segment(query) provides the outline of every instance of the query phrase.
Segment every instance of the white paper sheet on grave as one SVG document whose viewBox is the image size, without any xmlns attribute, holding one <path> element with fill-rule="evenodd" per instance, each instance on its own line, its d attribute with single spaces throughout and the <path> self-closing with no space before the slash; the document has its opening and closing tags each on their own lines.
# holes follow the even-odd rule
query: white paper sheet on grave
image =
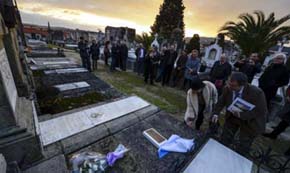
<svg viewBox="0 0 290 173">
<path fill-rule="evenodd" d="M 241 98 L 237 97 L 227 109 L 229 111 L 233 113 L 234 112 L 244 112 L 253 110 L 255 107 L 256 106 L 252 104 Z"/>
<path fill-rule="evenodd" d="M 2 79 L 6 93 L 7 94 L 10 105 L 12 108 L 13 112 L 15 112 L 16 106 L 17 96 L 18 96 L 16 88 L 14 81 L 14 80 L 10 67 L 6 53 L 5 49 L 1 49 L 3 50 L 0 50 L 0 68 Z"/>
<path fill-rule="evenodd" d="M 212 139 L 210 139 L 203 147 L 201 150 L 185 170 L 183 173 L 250 173 L 252 172 L 253 162 L 244 157 L 216 141 Z"/>
<path fill-rule="evenodd" d="M 91 86 L 86 82 L 75 82 L 73 83 L 68 83 L 66 84 L 54 85 L 55 89 L 56 88 L 60 91 L 64 91 L 68 90 L 77 89 L 89 87 Z"/>
<path fill-rule="evenodd" d="M 149 106 L 150 104 L 142 99 L 136 96 L 132 96 L 121 100 L 106 104 L 94 107 L 79 111 L 66 115 L 49 120 L 45 121 L 39 123 L 41 135 L 41 139 L 44 146 L 48 145 L 63 139 L 86 130 L 98 125 L 112 120 Z"/>
</svg>

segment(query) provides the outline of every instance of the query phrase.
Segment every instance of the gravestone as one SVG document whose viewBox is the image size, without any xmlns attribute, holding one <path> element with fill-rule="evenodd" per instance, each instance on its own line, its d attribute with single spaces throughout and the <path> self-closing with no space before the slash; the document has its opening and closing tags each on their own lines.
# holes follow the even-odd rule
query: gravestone
<svg viewBox="0 0 290 173">
<path fill-rule="evenodd" d="M 200 152 L 197 153 L 197 155 L 189 165 L 184 171 L 183 173 L 193 173 L 197 172 L 208 173 L 243 173 L 251 173 L 252 171 L 253 166 L 253 162 L 244 157 L 216 141 L 212 139 L 209 139 L 209 140 L 203 147 Z"/>
<path fill-rule="evenodd" d="M 4 87 L 6 93 L 12 110 L 15 112 L 16 106 L 17 96 L 17 92 L 16 88 L 12 74 L 8 61 L 7 56 L 5 50 L 6 49 L 2 49 L 1 51 L 0 49 L 0 66 L 1 76 Z"/>
</svg>

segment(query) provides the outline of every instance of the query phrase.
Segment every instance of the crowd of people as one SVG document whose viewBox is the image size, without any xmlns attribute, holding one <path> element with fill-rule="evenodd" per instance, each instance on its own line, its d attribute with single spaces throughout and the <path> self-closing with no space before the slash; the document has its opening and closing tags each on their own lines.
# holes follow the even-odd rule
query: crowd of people
<svg viewBox="0 0 290 173">
<path fill-rule="evenodd" d="M 113 43 L 110 47 L 110 43 L 106 42 L 105 44 L 103 53 L 104 57 L 104 61 L 106 66 L 109 66 L 108 60 L 111 58 L 110 71 L 113 72 L 116 70 L 116 67 L 119 67 L 121 70 L 126 71 L 126 66 L 128 55 L 128 48 L 125 42 L 119 42 Z M 92 42 L 89 46 L 89 42 L 82 37 L 80 37 L 80 42 L 79 40 L 78 47 L 79 51 L 82 62 L 82 66 L 87 69 L 91 72 L 92 71 L 97 70 L 98 62 L 100 58 L 100 46 L 101 46 L 96 40 L 92 40 Z"/>
<path fill-rule="evenodd" d="M 277 115 L 281 117 L 281 121 L 274 129 L 271 133 L 265 133 L 269 113 L 271 110 L 271 102 L 275 97 L 279 87 L 287 86 L 289 82 L 289 70 L 285 67 L 286 56 L 282 53 L 275 55 L 273 61 L 264 71 L 259 79 L 259 86 L 255 86 L 251 84 L 253 79 L 256 74 L 261 72 L 261 66 L 257 53 L 253 53 L 248 59 L 243 59 L 235 63 L 233 67 L 238 67 L 237 71 L 232 71 L 232 66 L 226 60 L 225 54 L 221 56 L 220 60 L 215 63 L 210 73 L 210 81 L 203 81 L 197 76 L 191 79 L 190 88 L 187 93 L 187 107 L 184 120 L 187 125 L 200 131 L 202 123 L 208 128 L 207 124 L 217 124 L 222 114 L 224 115 L 224 124 L 222 128 L 221 141 L 227 144 L 231 144 L 238 135 L 239 145 L 237 149 L 243 151 L 248 150 L 254 140 L 257 136 L 262 134 L 266 137 L 274 139 L 286 129 L 290 124 L 290 87 L 288 87 L 285 98 L 285 104 L 283 108 Z M 249 103 L 254 105 L 254 109 L 242 111 L 229 109 L 230 105 L 237 99 L 235 98 L 240 98 Z M 290 148 L 284 153 L 290 156 Z"/>
<path fill-rule="evenodd" d="M 226 55 L 222 54 L 218 61 L 215 62 L 209 73 L 208 80 L 201 80 L 199 74 L 202 65 L 198 50 L 194 49 L 190 53 L 183 51 L 178 55 L 174 45 L 163 46 L 160 51 L 154 46 L 148 50 L 140 43 L 136 51 L 136 71 L 139 76 L 143 75 L 145 84 L 155 85 L 155 82 L 160 82 L 162 86 L 168 86 L 175 87 L 179 85 L 183 89 L 187 91 L 187 107 L 184 118 L 186 124 L 201 133 L 202 126 L 209 127 L 209 124 L 217 124 L 222 114 L 225 120 L 221 136 L 222 141 L 228 144 L 232 142 L 237 135 L 240 142 L 240 148 L 245 149 L 249 148 L 256 136 L 263 134 L 266 137 L 274 139 L 286 129 L 290 124 L 290 86 L 286 93 L 285 105 L 282 110 L 278 113 L 281 118 L 281 122 L 277 125 L 271 133 L 265 133 L 266 124 L 268 120 L 269 111 L 271 110 L 271 101 L 275 98 L 278 88 L 289 85 L 289 69 L 285 66 L 286 58 L 285 54 L 280 53 L 275 56 L 272 63 L 264 70 L 258 81 L 258 87 L 251 84 L 256 74 L 262 72 L 262 67 L 258 53 L 252 53 L 249 58 L 243 58 L 232 65 L 228 61 Z M 104 49 L 104 57 L 105 65 L 109 66 L 108 59 L 111 58 L 110 70 L 113 72 L 117 66 L 122 70 L 126 71 L 126 65 L 128 54 L 128 49 L 125 43 L 114 43 L 110 46 L 106 43 Z M 90 71 L 97 69 L 97 62 L 100 53 L 99 44 L 94 40 L 89 48 L 88 42 L 81 39 L 79 46 L 83 66 Z M 229 110 L 228 108 L 236 98 L 240 98 L 254 105 L 254 109 L 245 111 Z M 290 155 L 290 148 L 285 154 Z"/>
</svg>

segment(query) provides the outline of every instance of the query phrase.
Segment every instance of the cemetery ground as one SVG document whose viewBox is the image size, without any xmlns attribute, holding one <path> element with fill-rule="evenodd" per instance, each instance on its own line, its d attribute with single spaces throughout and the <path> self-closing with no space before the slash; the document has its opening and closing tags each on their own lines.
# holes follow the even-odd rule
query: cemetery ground
<svg viewBox="0 0 290 173">
<path fill-rule="evenodd" d="M 149 102 L 157 106 L 161 109 L 169 113 L 169 115 L 173 116 L 181 121 L 183 121 L 184 114 L 186 109 L 186 92 L 177 88 L 167 87 L 162 87 L 160 83 L 155 83 L 154 87 L 153 85 L 145 84 L 143 80 L 144 78 L 131 71 L 126 72 L 122 71 L 110 72 L 109 68 L 104 65 L 103 61 L 99 60 L 98 66 L 98 70 L 94 71 L 95 75 L 106 82 L 111 85 L 119 91 L 128 95 L 136 95 Z M 277 140 L 273 140 L 260 136 L 254 142 L 265 148 L 272 147 L 274 152 L 281 154 L 285 152 L 288 148 L 290 143 L 289 140 L 289 132 L 287 132 L 287 140 L 285 140 L 285 137 L 279 138 Z M 78 53 L 71 51 L 65 52 L 68 57 L 74 57 L 79 64 L 81 61 Z M 222 117 L 220 121 L 221 127 L 225 121 Z M 268 129 L 274 125 L 269 125 Z"/>
</svg>

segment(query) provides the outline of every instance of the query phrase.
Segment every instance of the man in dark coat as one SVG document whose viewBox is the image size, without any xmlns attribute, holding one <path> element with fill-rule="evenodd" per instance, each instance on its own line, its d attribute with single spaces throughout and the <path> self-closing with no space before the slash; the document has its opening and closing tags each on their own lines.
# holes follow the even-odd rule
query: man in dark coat
<svg viewBox="0 0 290 173">
<path fill-rule="evenodd" d="M 220 59 L 220 60 L 215 62 L 210 72 L 210 74 L 211 82 L 214 83 L 218 91 L 218 94 L 221 95 L 222 89 L 226 81 L 230 75 L 232 70 L 232 66 L 227 62 L 227 59 L 225 55 L 223 54 Z"/>
<path fill-rule="evenodd" d="M 104 49 L 104 53 L 105 65 L 108 66 L 108 60 L 111 55 L 111 53 L 109 47 L 110 42 L 106 42 L 105 45 Z"/>
<path fill-rule="evenodd" d="M 182 51 L 182 52 L 177 61 L 176 66 L 174 70 L 173 77 L 173 87 L 174 87 L 179 83 L 177 82 L 181 81 L 184 77 L 185 68 L 188 56 L 187 55 L 185 51 Z"/>
<path fill-rule="evenodd" d="M 286 92 L 286 97 L 285 104 L 281 111 L 278 112 L 278 114 L 281 118 L 282 120 L 274 129 L 271 133 L 265 134 L 263 135 L 272 139 L 276 139 L 281 133 L 285 131 L 288 126 L 289 128 L 290 122 L 290 86 L 288 86 L 288 88 Z"/>
<path fill-rule="evenodd" d="M 289 82 L 289 74 L 285 65 L 284 64 L 286 57 L 284 54 L 277 54 L 273 60 L 273 64 L 267 67 L 262 75 L 259 79 L 259 86 L 264 92 L 266 97 L 267 103 L 268 108 L 270 108 L 270 102 L 276 95 L 278 88 L 287 85 Z"/>
<path fill-rule="evenodd" d="M 119 48 L 116 43 L 113 43 L 111 50 L 111 63 L 110 70 L 111 72 L 115 71 L 117 60 L 120 53 L 119 52 Z"/>
<path fill-rule="evenodd" d="M 226 107 L 225 123 L 223 129 L 222 137 L 222 141 L 226 144 L 231 144 L 237 132 L 239 132 L 239 140 L 240 144 L 239 149 L 249 149 L 254 139 L 257 135 L 262 134 L 265 130 L 267 109 L 265 97 L 263 91 L 257 87 L 252 85 L 248 84 L 248 80 L 246 75 L 240 72 L 233 72 L 228 81 L 228 85 L 224 87 L 222 94 L 217 103 L 214 109 L 213 114 L 212 120 L 215 124 L 217 121 L 221 111 Z M 229 111 L 228 108 L 237 97 L 238 97 L 256 106 L 251 110 L 239 112 L 237 111 Z"/>
<path fill-rule="evenodd" d="M 97 62 L 99 58 L 100 51 L 99 47 L 100 48 L 99 44 L 96 43 L 96 40 L 94 40 L 93 39 L 92 44 L 90 47 L 90 52 L 93 65 L 93 70 L 97 70 Z"/>
<path fill-rule="evenodd" d="M 138 48 L 137 48 L 135 52 L 137 59 L 136 58 L 137 68 L 137 74 L 139 75 L 144 72 L 144 61 L 146 54 L 146 49 L 144 48 L 142 43 L 141 43 Z"/>
<path fill-rule="evenodd" d="M 164 71 L 162 81 L 162 86 L 166 85 L 164 84 L 168 85 L 171 78 L 171 74 L 174 66 L 175 61 L 177 57 L 177 52 L 175 51 L 175 47 L 173 44 L 170 48 L 170 50 L 166 51 L 165 52 L 164 67 Z"/>
<path fill-rule="evenodd" d="M 127 60 L 128 56 L 128 48 L 126 44 L 125 43 L 124 41 L 121 45 L 120 49 L 121 55 L 121 64 L 120 68 L 124 71 L 126 71 Z"/>
<path fill-rule="evenodd" d="M 82 66 L 85 68 L 87 68 L 90 72 L 91 70 L 91 65 L 90 60 L 89 49 L 87 40 L 83 40 L 85 39 L 82 37 L 80 37 L 80 42 L 78 44 L 79 51 L 82 62 Z"/>
<path fill-rule="evenodd" d="M 150 49 L 144 60 L 144 81 L 147 85 L 148 81 L 148 79 L 150 80 L 150 84 L 153 85 L 154 85 L 154 82 L 153 82 L 155 78 L 157 67 L 157 63 L 159 60 L 159 54 L 157 50 L 155 49 Z"/>
<path fill-rule="evenodd" d="M 234 64 L 235 67 L 239 68 L 239 72 L 242 72 L 247 75 L 248 79 L 248 82 L 251 83 L 253 79 L 256 74 L 261 72 L 261 63 L 259 61 L 259 57 L 257 53 L 252 53 L 250 59 L 248 60 L 244 59 L 239 61 Z"/>
</svg>

